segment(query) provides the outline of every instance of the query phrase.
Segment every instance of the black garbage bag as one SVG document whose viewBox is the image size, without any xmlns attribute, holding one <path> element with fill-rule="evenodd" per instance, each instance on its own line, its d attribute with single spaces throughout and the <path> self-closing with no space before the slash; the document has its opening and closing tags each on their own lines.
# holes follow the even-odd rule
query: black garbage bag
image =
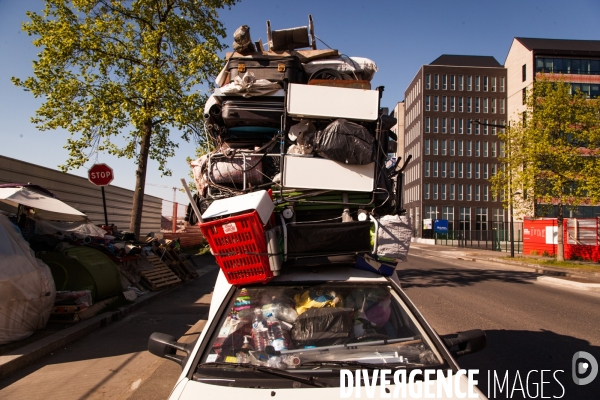
<svg viewBox="0 0 600 400">
<path fill-rule="evenodd" d="M 347 164 L 362 165 L 370 163 L 375 160 L 375 139 L 371 133 L 364 127 L 358 124 L 342 119 L 337 119 L 321 131 L 317 132 L 313 143 L 315 151 L 322 157 Z"/>
<path fill-rule="evenodd" d="M 326 308 L 312 308 L 299 315 L 293 326 L 291 332 L 291 336 L 293 340 L 299 343 L 304 343 L 318 341 L 325 339 L 342 339 L 349 338 L 353 329 L 353 322 L 351 316 L 354 310 L 347 308 L 338 308 L 328 307 Z"/>
</svg>

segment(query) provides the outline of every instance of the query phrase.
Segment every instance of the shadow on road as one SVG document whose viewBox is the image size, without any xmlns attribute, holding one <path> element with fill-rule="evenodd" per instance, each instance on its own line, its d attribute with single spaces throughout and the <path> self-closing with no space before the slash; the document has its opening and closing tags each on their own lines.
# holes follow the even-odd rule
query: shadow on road
<svg viewBox="0 0 600 400">
<path fill-rule="evenodd" d="M 589 352 L 600 363 L 600 347 L 591 345 L 587 341 L 546 331 L 535 332 L 529 331 L 487 330 L 488 346 L 483 351 L 457 360 L 463 369 L 479 369 L 479 388 L 491 399 L 560 398 L 564 399 L 593 400 L 599 399 L 600 375 L 590 384 L 583 386 L 576 385 L 572 378 L 572 358 L 577 351 Z M 494 394 L 494 370 L 501 384 L 507 375 L 507 384 L 501 392 L 497 383 Z M 542 385 L 541 370 L 545 370 Z M 488 383 L 488 371 L 492 381 Z M 542 386 L 544 390 L 542 395 L 541 390 Z"/>
<path fill-rule="evenodd" d="M 445 286 L 449 287 L 468 286 L 481 282 L 490 281 L 528 284 L 532 284 L 539 275 L 535 273 L 515 271 L 480 269 L 436 268 L 431 269 L 398 269 L 397 274 L 403 288 L 420 287 L 440 287 Z"/>
</svg>

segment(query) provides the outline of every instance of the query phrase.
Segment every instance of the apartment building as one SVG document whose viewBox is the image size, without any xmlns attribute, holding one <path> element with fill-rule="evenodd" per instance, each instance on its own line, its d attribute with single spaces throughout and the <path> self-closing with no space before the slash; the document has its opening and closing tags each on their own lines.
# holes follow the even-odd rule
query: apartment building
<svg viewBox="0 0 600 400">
<path fill-rule="evenodd" d="M 589 98 L 600 98 L 600 40 L 576 40 L 533 38 L 514 37 L 505 62 L 507 73 L 507 115 L 509 121 L 520 121 L 526 108 L 526 99 L 527 91 L 534 83 L 537 76 L 542 73 L 551 78 L 561 78 L 570 83 L 572 90 L 579 90 L 587 94 Z M 589 217 L 600 216 L 600 206 L 583 206 L 576 209 L 565 209 L 565 215 L 573 217 Z M 515 219 L 520 220 L 523 216 L 516 212 Z M 542 212 L 542 208 L 537 208 L 536 213 Z M 548 208 L 544 207 L 543 211 L 548 213 Z M 553 216 L 551 212 L 545 216 Z"/>
<path fill-rule="evenodd" d="M 415 236 L 422 237 L 433 233 L 427 229 L 423 231 L 423 220 L 445 219 L 449 221 L 449 230 L 478 231 L 491 230 L 495 222 L 504 223 L 505 213 L 500 200 L 492 195 L 489 179 L 498 170 L 497 158 L 502 150 L 501 142 L 497 136 L 507 121 L 506 110 L 507 71 L 491 56 L 442 55 L 430 64 L 422 66 L 405 92 L 404 109 L 404 131 L 403 156 L 413 155 L 413 159 L 404 174 L 403 201 L 415 228 Z"/>
</svg>

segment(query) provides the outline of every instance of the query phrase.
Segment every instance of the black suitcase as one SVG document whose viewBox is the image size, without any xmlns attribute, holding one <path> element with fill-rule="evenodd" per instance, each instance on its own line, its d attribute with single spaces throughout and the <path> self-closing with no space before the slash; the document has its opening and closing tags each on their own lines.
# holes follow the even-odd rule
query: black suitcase
<svg viewBox="0 0 600 400">
<path fill-rule="evenodd" d="M 281 124 L 281 120 L 284 110 L 284 105 L 282 100 L 266 99 L 263 97 L 262 99 L 256 98 L 233 100 L 226 100 L 222 102 L 221 116 L 227 128 L 246 126 L 280 128 Z"/>
<path fill-rule="evenodd" d="M 242 127 L 238 127 L 226 129 L 219 135 L 222 142 L 226 143 L 231 148 L 240 149 L 252 149 L 257 146 L 261 146 L 266 143 L 272 140 L 279 130 L 278 128 L 244 126 Z"/>
<path fill-rule="evenodd" d="M 231 82 L 237 76 L 243 77 L 243 75 L 249 71 L 253 73 L 256 79 L 265 79 L 274 82 L 280 82 L 287 78 L 290 83 L 299 83 L 303 84 L 307 83 L 307 79 L 301 63 L 297 57 L 278 57 L 262 55 L 256 55 L 254 56 L 230 60 L 228 66 Z"/>
</svg>

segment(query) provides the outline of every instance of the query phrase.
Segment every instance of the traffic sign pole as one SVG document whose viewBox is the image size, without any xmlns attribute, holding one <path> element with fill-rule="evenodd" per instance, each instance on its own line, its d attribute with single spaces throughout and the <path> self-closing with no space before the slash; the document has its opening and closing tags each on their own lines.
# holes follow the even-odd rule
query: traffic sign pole
<svg viewBox="0 0 600 400">
<path fill-rule="evenodd" d="M 101 186 L 102 199 L 103 203 L 103 209 L 104 213 L 105 225 L 108 226 L 107 210 L 106 205 L 105 193 L 104 186 Z"/>
</svg>

